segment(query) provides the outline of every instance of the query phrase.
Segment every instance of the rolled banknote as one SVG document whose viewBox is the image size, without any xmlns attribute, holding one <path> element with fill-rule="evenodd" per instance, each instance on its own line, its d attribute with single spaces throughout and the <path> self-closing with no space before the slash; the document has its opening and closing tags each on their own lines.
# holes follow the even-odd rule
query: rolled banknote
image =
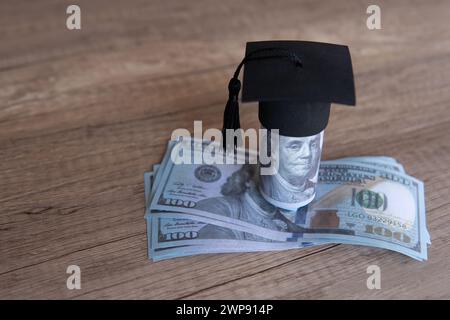
<svg viewBox="0 0 450 320">
<path fill-rule="evenodd" d="M 267 131 L 267 135 L 277 135 L 278 139 L 274 140 L 268 137 L 266 141 L 278 141 L 278 144 L 272 145 L 270 149 L 271 161 L 278 163 L 273 167 L 278 168 L 274 174 L 267 175 L 262 173 L 260 176 L 260 191 L 263 197 L 271 204 L 282 209 L 293 210 L 306 205 L 314 199 L 315 195 L 323 141 L 323 131 L 313 136 L 301 137 L 291 137 L 279 135 L 275 132 Z"/>
</svg>

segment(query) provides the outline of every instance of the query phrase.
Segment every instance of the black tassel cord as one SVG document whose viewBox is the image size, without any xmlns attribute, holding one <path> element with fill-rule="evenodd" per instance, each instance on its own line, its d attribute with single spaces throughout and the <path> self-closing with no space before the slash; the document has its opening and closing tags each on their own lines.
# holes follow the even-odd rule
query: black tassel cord
<svg viewBox="0 0 450 320">
<path fill-rule="evenodd" d="M 241 83 L 238 78 L 243 65 L 249 61 L 271 59 L 287 59 L 293 63 L 298 67 L 302 67 L 302 61 L 296 54 L 288 50 L 277 48 L 266 48 L 254 51 L 245 56 L 238 66 L 233 76 L 230 80 L 228 85 L 229 97 L 225 107 L 223 121 L 222 138 L 223 148 L 227 150 L 234 150 L 238 145 L 242 146 L 242 141 L 239 141 L 239 137 L 235 136 L 234 141 L 227 141 L 226 134 L 227 129 L 231 129 L 235 131 L 241 128 L 240 124 L 239 109 L 239 103 L 238 98 L 241 87 Z"/>
</svg>

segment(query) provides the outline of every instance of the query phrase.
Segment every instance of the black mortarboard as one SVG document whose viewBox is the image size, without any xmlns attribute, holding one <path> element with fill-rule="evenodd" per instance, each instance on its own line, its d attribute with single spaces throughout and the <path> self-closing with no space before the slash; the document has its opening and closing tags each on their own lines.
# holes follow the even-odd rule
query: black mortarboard
<svg viewBox="0 0 450 320">
<path fill-rule="evenodd" d="M 246 53 L 229 84 L 229 97 L 224 115 L 224 129 L 240 129 L 239 116 L 238 96 L 241 85 L 238 79 L 241 67 L 245 64 L 242 99 L 243 102 L 259 101 L 259 118 L 262 125 L 268 129 L 279 129 L 281 135 L 302 137 L 314 135 L 325 129 L 328 122 L 331 102 L 349 105 L 355 105 L 355 95 L 353 74 L 350 54 L 347 46 L 323 43 L 303 41 L 263 41 L 247 43 Z"/>
</svg>

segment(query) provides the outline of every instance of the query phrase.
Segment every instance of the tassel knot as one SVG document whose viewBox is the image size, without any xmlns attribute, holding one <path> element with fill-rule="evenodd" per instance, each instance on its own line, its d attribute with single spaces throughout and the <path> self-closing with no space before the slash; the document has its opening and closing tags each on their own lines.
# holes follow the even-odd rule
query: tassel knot
<svg viewBox="0 0 450 320">
<path fill-rule="evenodd" d="M 230 79 L 228 86 L 229 94 L 229 98 L 236 98 L 237 100 L 241 87 L 241 83 L 239 79 L 233 77 L 233 78 Z"/>
</svg>

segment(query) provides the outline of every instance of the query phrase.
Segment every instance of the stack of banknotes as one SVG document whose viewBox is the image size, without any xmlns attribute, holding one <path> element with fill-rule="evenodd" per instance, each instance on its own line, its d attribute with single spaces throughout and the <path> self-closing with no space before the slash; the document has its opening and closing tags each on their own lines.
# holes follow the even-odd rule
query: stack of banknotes
<svg viewBox="0 0 450 320">
<path fill-rule="evenodd" d="M 292 211 L 276 208 L 256 195 L 257 175 L 242 174 L 248 172 L 258 172 L 257 164 L 180 164 L 170 154 L 179 142 L 170 141 L 162 163 L 153 166 L 152 171 L 144 173 L 146 208 L 146 215 L 149 257 L 155 261 L 198 254 L 287 250 L 333 243 L 370 246 L 395 251 L 421 261 L 427 260 L 427 247 L 431 242 L 427 232 L 423 183 L 415 178 L 407 175 L 402 165 L 392 158 L 383 156 L 352 157 L 321 161 L 315 199 L 306 206 Z"/>
</svg>

